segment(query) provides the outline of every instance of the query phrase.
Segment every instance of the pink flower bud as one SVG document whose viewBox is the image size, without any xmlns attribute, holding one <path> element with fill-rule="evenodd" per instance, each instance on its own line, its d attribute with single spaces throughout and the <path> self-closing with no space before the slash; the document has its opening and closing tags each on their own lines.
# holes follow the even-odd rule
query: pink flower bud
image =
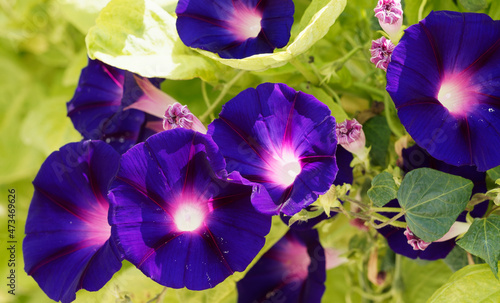
<svg viewBox="0 0 500 303">
<path fill-rule="evenodd" d="M 135 76 L 134 77 L 137 83 L 144 93 L 144 96 L 142 97 L 136 102 L 125 108 L 126 109 L 136 109 L 160 118 L 164 118 L 163 122 L 159 121 L 147 122 L 146 127 L 158 132 L 179 127 L 186 128 L 206 134 L 207 130 L 200 120 L 190 112 L 187 106 L 183 106 L 173 98 L 154 86 L 146 79 Z"/>
<path fill-rule="evenodd" d="M 177 128 L 182 128 L 191 129 L 199 132 L 206 133 L 206 129 L 199 119 L 190 112 L 186 105 L 182 105 L 177 102 L 169 106 L 165 112 L 163 123 L 163 128 L 166 130 Z"/>
<path fill-rule="evenodd" d="M 364 154 L 365 145 L 366 141 L 365 135 L 362 128 L 362 125 L 354 119 L 350 120 L 346 120 L 341 123 L 337 123 L 336 131 L 338 143 L 344 148 L 353 154 L 360 155 Z"/>
<path fill-rule="evenodd" d="M 377 5 L 374 10 L 375 14 L 379 21 L 379 23 L 383 30 L 392 38 L 397 37 L 401 28 L 403 19 L 403 12 L 400 0 L 379 0 Z"/>
<path fill-rule="evenodd" d="M 405 237 L 406 236 L 409 245 L 410 244 L 412 246 L 413 250 L 424 250 L 433 242 L 426 242 L 422 240 L 415 235 L 410 231 L 408 226 L 404 232 Z"/>
<path fill-rule="evenodd" d="M 387 71 L 388 64 L 391 62 L 391 56 L 395 46 L 392 42 L 384 37 L 379 38 L 381 39 L 373 40 L 372 42 L 372 46 L 370 50 L 371 56 L 370 61 L 375 64 L 377 68 Z"/>
</svg>

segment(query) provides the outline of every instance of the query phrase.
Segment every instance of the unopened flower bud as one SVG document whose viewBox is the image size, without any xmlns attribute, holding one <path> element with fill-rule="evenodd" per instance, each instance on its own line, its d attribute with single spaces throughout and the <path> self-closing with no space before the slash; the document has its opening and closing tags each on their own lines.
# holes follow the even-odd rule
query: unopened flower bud
<svg viewBox="0 0 500 303">
<path fill-rule="evenodd" d="M 408 244 L 409 244 L 412 246 L 413 250 L 424 250 L 433 242 L 426 242 L 419 238 L 411 232 L 408 226 L 404 232 L 405 237 L 406 236 Z"/>
<path fill-rule="evenodd" d="M 351 120 L 346 120 L 343 122 L 337 124 L 336 131 L 338 143 L 345 149 L 363 159 L 366 155 L 365 146 L 366 140 L 364 132 L 360 123 L 356 121 L 356 118 Z"/>
<path fill-rule="evenodd" d="M 399 39 L 399 35 L 401 28 L 403 20 L 403 12 L 400 0 L 379 0 L 374 10 L 375 14 L 379 21 L 379 23 L 383 30 L 393 39 Z"/>
<path fill-rule="evenodd" d="M 391 56 L 394 50 L 395 46 L 392 42 L 384 37 L 372 41 L 372 46 L 370 49 L 371 56 L 370 61 L 375 64 L 377 68 L 387 71 L 388 64 L 391 62 Z"/>
<path fill-rule="evenodd" d="M 188 110 L 187 105 L 182 105 L 177 102 L 169 106 L 165 112 L 163 123 L 163 128 L 166 130 L 177 128 L 182 128 L 191 129 L 199 132 L 206 133 L 206 129 L 197 117 Z"/>
</svg>

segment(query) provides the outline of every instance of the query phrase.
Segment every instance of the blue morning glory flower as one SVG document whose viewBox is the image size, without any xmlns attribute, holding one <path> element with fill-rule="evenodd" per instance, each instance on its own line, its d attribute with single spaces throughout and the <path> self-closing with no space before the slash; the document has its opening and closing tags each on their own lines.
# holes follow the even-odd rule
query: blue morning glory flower
<svg viewBox="0 0 500 303">
<path fill-rule="evenodd" d="M 337 185 L 341 186 L 346 183 L 347 184 L 353 184 L 353 170 L 350 164 L 353 159 L 352 153 L 343 148 L 340 144 L 339 146 L 338 144 L 336 152 L 336 161 L 338 165 L 338 172 L 333 185 Z M 280 214 L 281 218 L 285 224 L 289 225 L 290 228 L 301 230 L 307 230 L 313 228 L 317 224 L 324 220 L 326 220 L 335 217 L 336 213 L 332 212 L 328 215 L 324 212 L 322 214 L 316 217 L 310 219 L 306 221 L 297 221 L 290 225 L 289 224 L 290 216 L 285 216 L 284 214 Z M 309 206 L 305 208 L 307 211 L 311 211 L 313 206 Z"/>
<path fill-rule="evenodd" d="M 390 248 L 397 253 L 413 259 L 417 258 L 429 260 L 436 260 L 446 257 L 455 245 L 455 237 L 446 241 L 427 243 L 420 240 L 413 235 L 411 231 L 389 225 L 378 230 L 387 240 Z M 478 172 L 474 166 L 466 166 L 458 167 L 447 164 L 430 156 L 425 150 L 417 145 L 402 150 L 403 161 L 402 168 L 405 173 L 418 168 L 427 167 L 466 178 L 472 181 L 474 185 L 472 195 L 486 192 L 486 174 L 483 172 Z M 488 202 L 484 202 L 475 206 L 471 214 L 472 217 L 480 217 L 485 214 L 488 206 Z M 400 207 L 398 200 L 393 200 L 384 206 L 387 207 Z M 464 211 L 457 219 L 458 222 L 465 222 L 466 212 Z M 381 213 L 388 218 L 392 217 L 396 213 Z M 404 217 L 397 220 L 404 222 Z"/>
<path fill-rule="evenodd" d="M 129 106 L 147 96 L 139 86 L 134 75 L 130 72 L 118 69 L 96 60 L 89 60 L 88 66 L 82 70 L 77 88 L 73 97 L 67 104 L 68 115 L 71 119 L 76 130 L 80 132 L 84 139 L 103 140 L 112 146 L 121 154 L 134 145 L 156 132 L 144 127 L 147 122 L 156 118 L 136 109 L 125 109 Z M 162 79 L 148 79 L 154 87 L 159 87 Z"/>
<path fill-rule="evenodd" d="M 435 158 L 455 166 L 468 165 L 476 165 L 479 171 L 484 171 L 500 165 L 500 158 L 497 152 L 500 146 L 500 21 L 495 21 L 485 14 L 440 11 L 431 13 L 425 19 L 407 29 L 402 39 L 394 50 L 387 72 L 387 89 L 396 106 L 400 120 L 414 140 Z"/>
<path fill-rule="evenodd" d="M 228 166 L 228 171 L 237 171 L 247 180 L 262 184 L 272 198 L 272 204 L 267 199 L 253 205 L 261 212 L 274 215 L 281 213 L 291 216 L 315 201 L 319 195 L 326 193 L 334 181 L 338 170 L 335 157 L 337 145 L 335 129 L 335 118 L 331 116 L 328 107 L 312 96 L 295 90 L 283 84 L 263 83 L 255 89 L 251 88 L 245 90 L 224 105 L 218 119 L 214 120 L 208 127 L 208 134 L 212 136 L 225 158 Z"/>
<path fill-rule="evenodd" d="M 30 206 L 25 230 L 26 234 L 23 244 L 23 252 L 26 272 L 32 276 L 46 294 L 55 301 L 70 302 L 74 300 L 76 291 L 82 288 L 91 291 L 98 291 L 121 267 L 122 256 L 111 236 L 111 227 L 108 223 L 108 213 L 109 203 L 107 197 L 108 186 L 118 168 L 120 155 L 110 146 L 100 141 L 84 141 L 66 145 L 50 155 L 42 165 L 33 183 L 35 190 Z"/>
<path fill-rule="evenodd" d="M 326 270 L 326 260 L 325 251 L 319 241 L 318 232 L 314 229 L 300 231 L 291 229 L 272 247 L 270 248 L 237 284 L 238 294 L 238 303 L 265 302 L 306 302 L 311 303 L 320 302 L 325 290 Z"/>
<path fill-rule="evenodd" d="M 200 290 L 214 287 L 236 271 L 243 271 L 253 259 L 264 245 L 265 237 L 270 230 L 271 218 L 255 210 L 251 202 L 269 198 L 259 184 L 251 184 L 236 173 L 226 174 L 224 160 L 217 147 L 209 136 L 180 127 L 153 135 L 144 142 L 136 145 L 122 156 L 118 173 L 109 194 L 112 204 L 110 212 L 110 221 L 112 225 L 112 235 L 116 237 L 118 245 L 124 252 L 125 258 L 153 280 L 168 287 L 175 288 L 186 287 L 191 290 Z"/>
<path fill-rule="evenodd" d="M 293 0 L 179 0 L 176 10 L 177 18 L 176 26 L 180 37 L 184 44 L 190 47 L 198 48 L 217 53 L 223 58 L 234 58 L 239 59 L 256 54 L 271 53 L 276 48 L 284 47 L 289 41 L 291 27 L 293 23 L 294 5 Z"/>
</svg>

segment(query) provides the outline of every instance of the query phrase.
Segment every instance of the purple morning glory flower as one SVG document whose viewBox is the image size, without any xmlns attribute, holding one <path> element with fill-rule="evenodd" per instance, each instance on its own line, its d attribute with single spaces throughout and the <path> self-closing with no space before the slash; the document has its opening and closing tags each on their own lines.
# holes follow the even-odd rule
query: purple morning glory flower
<svg viewBox="0 0 500 303">
<path fill-rule="evenodd" d="M 269 199 L 267 195 L 261 193 L 260 185 L 250 184 L 236 173 L 226 176 L 224 159 L 209 136 L 190 130 L 176 128 L 152 136 L 143 143 L 137 144 L 122 156 L 120 169 L 113 184 L 109 195 L 112 202 L 110 220 L 112 224 L 112 234 L 116 236 L 118 245 L 125 252 L 125 258 L 139 268 L 143 273 L 162 285 L 174 288 L 186 287 L 192 290 L 200 290 L 213 287 L 237 271 L 243 271 L 264 245 L 265 237 L 270 230 L 271 218 L 256 211 L 250 200 Z"/>
<path fill-rule="evenodd" d="M 390 248 L 397 253 L 413 259 L 418 258 L 429 260 L 435 260 L 445 258 L 455 245 L 455 238 L 441 242 L 426 243 L 414 236 L 411 231 L 389 225 L 378 230 L 387 240 Z M 425 167 L 429 167 L 444 172 L 470 179 L 474 184 L 472 195 L 486 192 L 486 174 L 483 172 L 478 172 L 474 166 L 466 166 L 458 167 L 447 164 L 430 156 L 425 150 L 417 145 L 402 150 L 403 160 L 403 165 L 402 169 L 406 173 L 414 169 Z M 472 217 L 480 217 L 485 214 L 488 206 L 488 202 L 484 202 L 475 206 L 471 214 Z M 387 207 L 400 207 L 398 200 L 393 200 L 384 206 Z M 458 216 L 457 221 L 465 223 L 466 211 Z M 392 217 L 396 213 L 381 213 L 388 218 Z M 400 218 L 399 221 L 404 221 L 404 218 Z"/>
<path fill-rule="evenodd" d="M 326 270 L 326 261 L 325 252 L 319 241 L 318 232 L 313 229 L 302 231 L 290 229 L 274 246 L 270 248 L 237 284 L 238 294 L 238 303 L 265 302 L 320 302 L 325 290 Z"/>
<path fill-rule="evenodd" d="M 319 195 L 327 192 L 334 181 L 338 170 L 335 157 L 337 143 L 335 129 L 335 118 L 331 116 L 328 107 L 312 96 L 295 90 L 283 84 L 264 83 L 254 88 L 246 89 L 224 105 L 218 119 L 214 120 L 208 127 L 208 132 L 220 148 L 228 165 L 228 171 L 238 171 L 247 180 L 262 184 L 271 196 L 273 203 L 262 202 L 253 204 L 261 212 L 271 214 L 284 213 L 290 217 L 315 201 Z"/>
<path fill-rule="evenodd" d="M 239 59 L 256 54 L 271 53 L 276 48 L 284 47 L 289 41 L 291 27 L 293 23 L 294 5 L 293 0 L 179 0 L 176 10 L 177 18 L 176 26 L 180 37 L 184 44 L 190 47 L 198 48 L 218 53 L 221 58 L 234 58 Z"/>
<path fill-rule="evenodd" d="M 44 292 L 54 301 L 70 302 L 74 300 L 76 291 L 82 288 L 91 291 L 98 291 L 121 267 L 121 256 L 111 235 L 111 227 L 108 223 L 108 213 L 109 203 L 107 197 L 108 186 L 118 168 L 120 155 L 110 146 L 100 141 L 84 141 L 66 145 L 50 155 L 42 165 L 33 183 L 35 191 L 29 210 L 25 231 L 26 235 L 23 244 L 23 252 L 26 272 L 34 278 Z"/>
<path fill-rule="evenodd" d="M 431 13 L 423 20 L 407 29 L 404 36 L 394 50 L 387 72 L 387 89 L 396 106 L 400 120 L 414 140 L 435 158 L 452 165 L 475 165 L 481 172 L 500 165 L 500 158 L 497 151 L 500 147 L 500 67 L 500 21 L 495 21 L 485 14 L 441 11 Z"/>
<path fill-rule="evenodd" d="M 336 159 L 338 166 L 338 172 L 333 185 L 338 185 L 340 186 L 346 183 L 351 185 L 353 182 L 353 171 L 350 165 L 353 159 L 353 155 L 348 151 L 338 144 L 336 152 Z M 329 217 L 326 213 L 323 213 L 317 217 L 310 219 L 306 221 L 297 221 L 288 227 L 295 229 L 302 230 L 307 230 L 312 228 L 321 221 L 332 218 L 337 214 L 331 212 Z M 284 223 L 288 225 L 291 217 L 280 213 L 280 216 Z M 309 206 L 304 209 L 311 211 L 313 206 Z"/>
<path fill-rule="evenodd" d="M 144 128 L 148 120 L 154 120 L 152 116 L 148 115 L 141 111 L 134 109 L 125 110 L 125 108 L 147 96 L 139 86 L 134 75 L 127 71 L 121 70 L 98 61 L 89 59 L 88 66 L 82 70 L 77 88 L 73 97 L 67 104 L 68 115 L 71 119 L 75 127 L 82 135 L 84 139 L 102 140 L 110 144 L 121 154 L 134 145 L 155 132 Z M 143 80 L 149 81 L 158 88 L 162 80 L 158 79 Z"/>
</svg>

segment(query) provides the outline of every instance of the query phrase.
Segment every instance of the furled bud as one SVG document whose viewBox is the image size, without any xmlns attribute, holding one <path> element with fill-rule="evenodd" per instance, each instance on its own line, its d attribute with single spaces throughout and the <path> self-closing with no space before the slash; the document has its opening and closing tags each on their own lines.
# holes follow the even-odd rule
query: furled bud
<svg viewBox="0 0 500 303">
<path fill-rule="evenodd" d="M 343 122 L 337 124 L 336 131 L 338 143 L 344 148 L 357 156 L 363 160 L 366 156 L 366 151 L 365 147 L 366 139 L 361 124 L 354 119 L 350 120 L 346 120 Z"/>
<path fill-rule="evenodd" d="M 419 238 L 412 232 L 409 230 L 408 226 L 404 232 L 405 237 L 406 236 L 408 244 L 410 244 L 412 246 L 413 250 L 424 250 L 433 242 L 426 242 Z"/>
<path fill-rule="evenodd" d="M 371 56 L 370 61 L 375 64 L 377 68 L 387 71 L 388 64 L 391 62 L 391 56 L 394 50 L 395 46 L 392 42 L 384 37 L 372 41 L 372 45 L 370 49 Z"/>
<path fill-rule="evenodd" d="M 169 106 L 165 112 L 163 123 L 163 128 L 166 130 L 177 128 L 181 128 L 192 129 L 198 131 L 199 128 L 204 128 L 200 121 L 190 112 L 186 105 L 182 105 L 177 102 Z"/>
<path fill-rule="evenodd" d="M 399 40 L 400 32 L 403 20 L 403 12 L 400 0 L 379 0 L 374 10 L 375 14 L 379 21 L 379 23 L 383 30 L 394 40 Z"/>
</svg>

